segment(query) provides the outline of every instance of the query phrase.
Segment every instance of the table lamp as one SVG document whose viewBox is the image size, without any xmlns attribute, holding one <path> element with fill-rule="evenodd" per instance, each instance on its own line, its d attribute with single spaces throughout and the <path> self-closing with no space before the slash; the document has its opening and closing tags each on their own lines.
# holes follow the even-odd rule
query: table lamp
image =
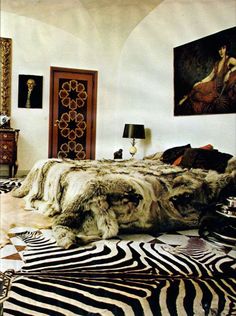
<svg viewBox="0 0 236 316">
<path fill-rule="evenodd" d="M 130 147 L 129 151 L 132 157 L 136 154 L 137 150 L 136 145 L 135 147 L 136 141 L 136 139 L 145 139 L 145 134 L 144 125 L 138 124 L 125 124 L 123 134 L 123 138 L 132 138 L 132 143 L 131 141 L 132 146 Z"/>
</svg>

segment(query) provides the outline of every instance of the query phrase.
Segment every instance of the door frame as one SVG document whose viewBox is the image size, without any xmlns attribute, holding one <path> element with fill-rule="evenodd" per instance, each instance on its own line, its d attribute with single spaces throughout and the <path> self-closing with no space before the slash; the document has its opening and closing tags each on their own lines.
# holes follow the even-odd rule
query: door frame
<svg viewBox="0 0 236 316">
<path fill-rule="evenodd" d="M 96 141 L 96 121 L 97 99 L 97 85 L 98 71 L 93 70 L 89 70 L 69 68 L 50 66 L 50 96 L 49 119 L 49 140 L 48 157 L 51 158 L 53 157 L 53 134 L 54 136 L 53 129 L 55 128 L 54 124 L 55 110 L 57 113 L 58 109 L 54 105 L 54 84 L 55 78 L 57 73 L 62 73 L 75 74 L 73 73 L 84 75 L 82 74 L 87 74 L 92 76 L 92 111 L 91 115 L 92 123 L 90 145 L 91 143 L 90 157 L 87 159 L 95 159 Z"/>
</svg>

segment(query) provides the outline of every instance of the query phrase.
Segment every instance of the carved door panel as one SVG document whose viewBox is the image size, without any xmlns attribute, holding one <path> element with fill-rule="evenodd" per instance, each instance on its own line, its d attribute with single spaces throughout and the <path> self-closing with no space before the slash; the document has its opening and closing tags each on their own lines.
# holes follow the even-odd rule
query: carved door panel
<svg viewBox="0 0 236 316">
<path fill-rule="evenodd" d="M 95 159 L 96 116 L 97 84 L 97 72 L 95 71 L 72 69 L 56 67 L 51 67 L 50 81 L 50 109 L 49 132 L 49 157 L 57 157 L 75 159 Z"/>
</svg>

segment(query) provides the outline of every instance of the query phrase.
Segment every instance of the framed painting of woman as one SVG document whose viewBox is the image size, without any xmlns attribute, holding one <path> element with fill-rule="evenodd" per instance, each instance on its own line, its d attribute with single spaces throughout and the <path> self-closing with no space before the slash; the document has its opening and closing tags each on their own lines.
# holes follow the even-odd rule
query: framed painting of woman
<svg viewBox="0 0 236 316">
<path fill-rule="evenodd" d="M 174 48 L 174 115 L 190 115 L 213 114 L 236 113 L 236 27 L 225 30 L 187 44 Z"/>
</svg>

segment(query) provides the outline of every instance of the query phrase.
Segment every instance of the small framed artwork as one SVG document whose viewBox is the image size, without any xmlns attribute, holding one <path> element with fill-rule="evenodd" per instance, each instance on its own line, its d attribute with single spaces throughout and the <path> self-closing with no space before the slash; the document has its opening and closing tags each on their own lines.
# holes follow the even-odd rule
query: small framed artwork
<svg viewBox="0 0 236 316">
<path fill-rule="evenodd" d="M 18 90 L 18 107 L 21 108 L 26 108 L 31 109 L 38 108 L 42 108 L 42 100 L 43 80 L 43 76 L 29 75 L 19 75 Z"/>
</svg>

